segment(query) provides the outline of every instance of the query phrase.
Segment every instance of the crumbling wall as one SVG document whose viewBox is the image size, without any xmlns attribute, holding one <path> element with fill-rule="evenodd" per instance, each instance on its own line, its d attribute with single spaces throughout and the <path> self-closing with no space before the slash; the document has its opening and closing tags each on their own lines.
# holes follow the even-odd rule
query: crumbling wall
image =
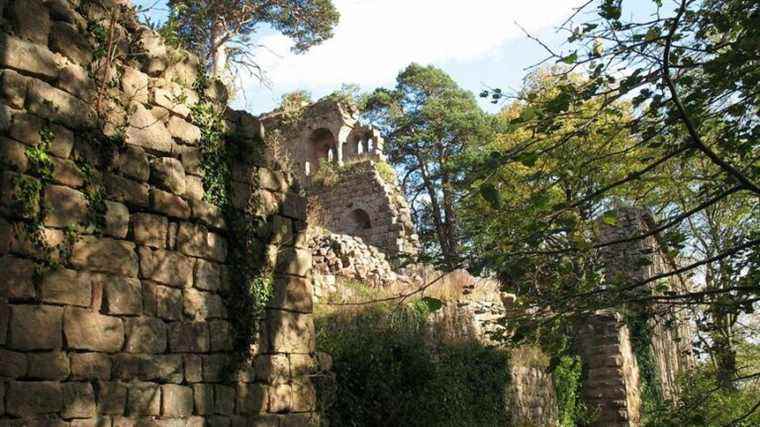
<svg viewBox="0 0 760 427">
<path fill-rule="evenodd" d="M 310 272 L 312 258 L 301 237 L 305 228 L 306 201 L 291 190 L 291 179 L 258 154 L 261 143 L 256 119 L 243 113 L 230 114 L 227 128 L 237 136 L 227 141 L 239 150 L 229 180 L 232 209 L 226 212 L 206 200 L 204 129 L 198 127 L 191 111 L 200 99 L 224 101 L 220 86 L 196 86 L 198 58 L 165 45 L 157 35 L 139 23 L 124 1 L 9 0 L 0 2 L 3 31 L 0 35 L 0 150 L 2 185 L 0 196 L 0 346 L 0 425 L 173 425 L 316 425 L 315 393 L 310 377 L 319 369 L 314 350 Z M 253 209 L 264 221 L 249 244 L 260 247 L 258 255 L 273 273 L 273 295 L 258 319 L 257 335 L 250 341 L 242 341 L 249 334 L 235 321 L 240 315 L 239 292 L 250 284 L 232 281 L 236 240 L 254 235 L 230 235 L 229 211 L 251 216 Z"/>
</svg>

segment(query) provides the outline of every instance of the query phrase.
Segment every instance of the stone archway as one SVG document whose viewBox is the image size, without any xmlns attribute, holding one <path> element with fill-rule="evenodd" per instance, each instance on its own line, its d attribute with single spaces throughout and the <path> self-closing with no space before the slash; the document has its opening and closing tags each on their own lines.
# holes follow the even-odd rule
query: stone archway
<svg viewBox="0 0 760 427">
<path fill-rule="evenodd" d="M 350 212 L 348 220 L 349 222 L 348 227 L 351 231 L 356 233 L 360 233 L 372 228 L 371 220 L 369 214 L 365 210 L 361 209 L 356 209 Z"/>
</svg>

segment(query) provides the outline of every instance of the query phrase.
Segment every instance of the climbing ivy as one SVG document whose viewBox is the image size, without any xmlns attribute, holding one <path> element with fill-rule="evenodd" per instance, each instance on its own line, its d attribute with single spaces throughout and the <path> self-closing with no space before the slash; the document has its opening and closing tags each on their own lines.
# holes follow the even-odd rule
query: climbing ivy
<svg viewBox="0 0 760 427">
<path fill-rule="evenodd" d="M 636 310 L 625 314 L 625 321 L 629 329 L 631 342 L 638 366 L 639 370 L 641 403 L 642 405 L 641 411 L 644 419 L 646 420 L 648 414 L 652 414 L 659 411 L 660 407 L 663 403 L 663 397 L 656 364 L 655 357 L 652 347 L 652 331 L 648 314 L 644 311 Z"/>
</svg>

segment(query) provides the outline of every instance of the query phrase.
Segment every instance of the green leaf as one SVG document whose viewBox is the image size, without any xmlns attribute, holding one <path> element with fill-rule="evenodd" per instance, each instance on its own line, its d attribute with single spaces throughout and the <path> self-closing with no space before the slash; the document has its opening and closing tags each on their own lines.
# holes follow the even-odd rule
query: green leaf
<svg viewBox="0 0 760 427">
<path fill-rule="evenodd" d="M 603 214 L 601 219 L 604 224 L 611 226 L 616 226 L 618 223 L 618 219 L 616 214 L 612 211 L 608 211 Z"/>
<path fill-rule="evenodd" d="M 532 152 L 525 152 L 517 156 L 517 160 L 522 164 L 527 167 L 534 167 L 539 157 L 538 153 Z"/>
<path fill-rule="evenodd" d="M 659 38 L 661 33 L 661 31 L 659 27 L 654 26 L 650 28 L 649 29 L 645 36 L 645 40 L 649 42 L 653 41 Z"/>
<path fill-rule="evenodd" d="M 577 61 L 578 57 L 577 51 L 574 51 L 573 53 L 561 59 L 562 62 L 566 64 L 573 64 Z"/>
<path fill-rule="evenodd" d="M 489 183 L 485 183 L 480 186 L 480 193 L 483 198 L 495 209 L 499 209 L 501 206 L 501 195 L 494 185 Z"/>
</svg>

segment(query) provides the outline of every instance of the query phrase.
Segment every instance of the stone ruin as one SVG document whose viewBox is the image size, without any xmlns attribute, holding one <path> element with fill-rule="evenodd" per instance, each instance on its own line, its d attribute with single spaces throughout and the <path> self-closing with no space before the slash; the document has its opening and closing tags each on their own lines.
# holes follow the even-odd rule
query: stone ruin
<svg viewBox="0 0 760 427">
<path fill-rule="evenodd" d="M 233 247 L 226 215 L 205 198 L 202 135 L 191 110 L 202 97 L 222 110 L 226 101 L 222 87 L 212 84 L 204 90 L 197 85 L 199 58 L 165 44 L 160 36 L 138 22 L 134 12 L 124 0 L 1 0 L 0 9 L 0 272 L 0 426 L 302 426 L 319 424 L 313 379 L 330 360 L 316 354 L 312 314 L 311 255 L 304 243 L 306 204 L 271 155 L 259 155 L 262 145 L 259 121 L 245 112 L 228 111 L 224 125 L 235 138 L 226 142 L 241 153 L 230 166 L 232 216 L 255 214 L 267 219 L 255 233 L 263 261 L 272 272 L 274 296 L 259 316 L 256 336 L 241 349 L 234 338 L 246 333 L 235 326 L 235 292 L 229 279 Z"/>
</svg>

